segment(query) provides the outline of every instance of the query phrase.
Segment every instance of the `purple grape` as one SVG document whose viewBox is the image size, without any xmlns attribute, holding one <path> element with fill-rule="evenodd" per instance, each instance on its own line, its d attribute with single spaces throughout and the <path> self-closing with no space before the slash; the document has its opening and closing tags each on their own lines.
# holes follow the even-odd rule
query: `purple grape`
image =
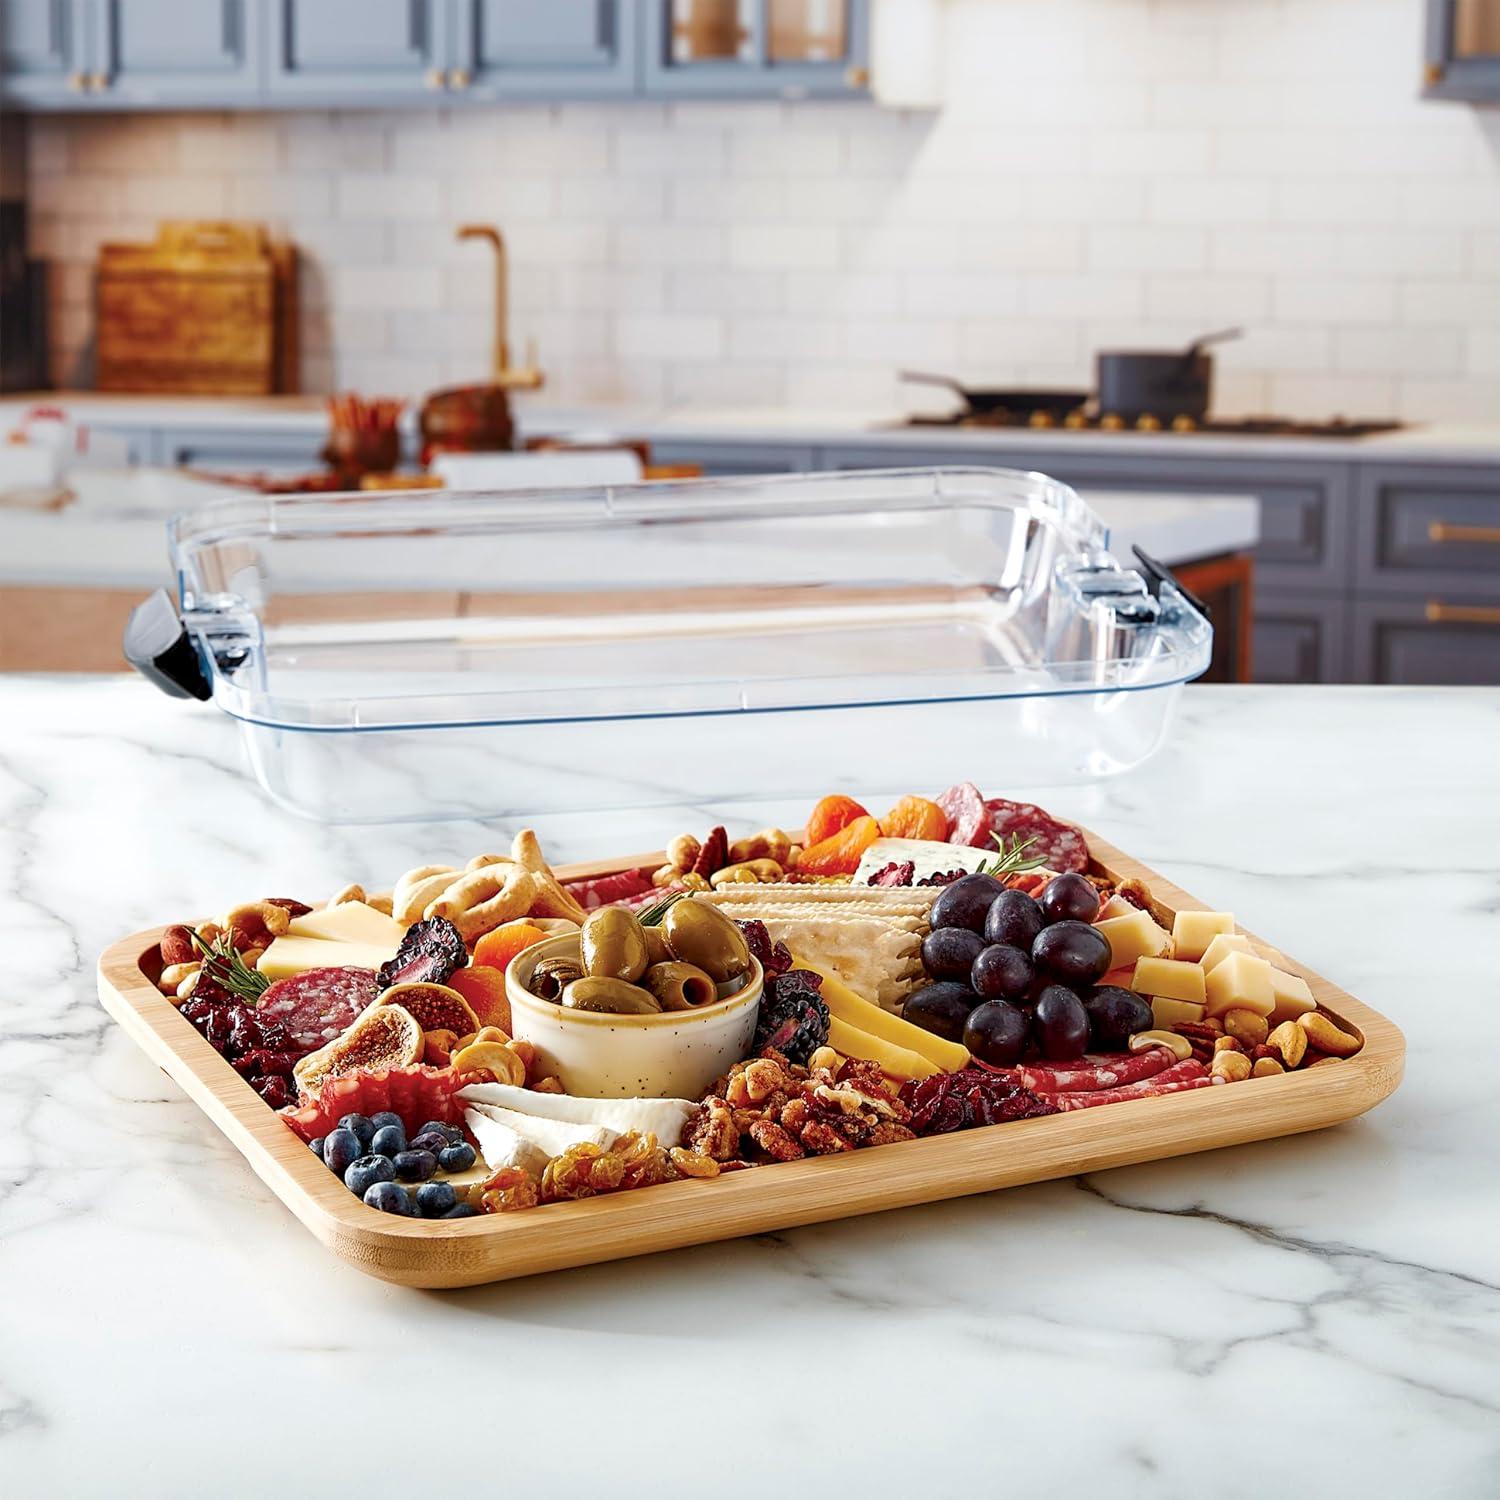
<svg viewBox="0 0 1500 1500">
<path fill-rule="evenodd" d="M 970 1012 L 980 1004 L 980 997 L 965 986 L 951 981 L 940 981 L 913 992 L 906 1001 L 902 1014 L 905 1019 L 941 1037 L 954 1041 L 960 1040 Z"/>
<path fill-rule="evenodd" d="M 1149 1002 L 1131 990 L 1116 986 L 1101 986 L 1088 993 L 1082 1003 L 1090 1021 L 1092 1044 L 1097 1051 L 1123 1050 L 1132 1034 L 1152 1029 L 1155 1020 Z"/>
<path fill-rule="evenodd" d="M 1003 1000 L 989 1000 L 977 1007 L 969 1016 L 962 1035 L 963 1043 L 978 1060 L 996 1066 L 1011 1066 L 1019 1060 L 1025 1048 L 1030 1028 L 1029 1020 L 1023 1012 Z"/>
<path fill-rule="evenodd" d="M 1097 917 L 1101 905 L 1098 890 L 1081 874 L 1069 872 L 1055 876 L 1041 892 L 1038 902 L 1046 922 L 1051 924 L 1071 919 L 1091 924 Z"/>
<path fill-rule="evenodd" d="M 933 903 L 929 925 L 934 929 L 954 927 L 966 928 L 976 933 L 983 932 L 990 907 L 1004 888 L 999 880 L 992 876 L 983 874 L 969 874 L 946 886 Z"/>
<path fill-rule="evenodd" d="M 926 974 L 933 980 L 966 981 L 974 964 L 984 947 L 984 942 L 978 933 L 966 927 L 943 927 L 931 931 L 923 941 L 921 947 L 921 958 Z"/>
<path fill-rule="evenodd" d="M 1024 892 L 1006 889 L 991 904 L 984 927 L 984 934 L 988 942 L 1005 944 L 1030 950 L 1037 936 L 1045 925 L 1041 909 L 1033 898 Z"/>
<path fill-rule="evenodd" d="M 1108 971 L 1111 954 L 1110 943 L 1096 928 L 1084 922 L 1070 919 L 1051 924 L 1039 933 L 1031 947 L 1031 957 L 1040 973 L 1061 983 L 1085 986 L 1095 984 Z"/>
<path fill-rule="evenodd" d="M 1089 1020 L 1082 1003 L 1072 991 L 1060 985 L 1051 985 L 1042 992 L 1035 1009 L 1034 1026 L 1043 1057 L 1049 1061 L 1069 1061 L 1082 1057 L 1087 1049 L 1090 1033 Z"/>
<path fill-rule="evenodd" d="M 1014 1001 L 1024 998 L 1034 982 L 1035 970 L 1029 955 L 1020 948 L 1004 944 L 993 944 L 983 948 L 973 962 L 969 978 L 970 986 L 986 1000 L 1001 999 Z"/>
</svg>

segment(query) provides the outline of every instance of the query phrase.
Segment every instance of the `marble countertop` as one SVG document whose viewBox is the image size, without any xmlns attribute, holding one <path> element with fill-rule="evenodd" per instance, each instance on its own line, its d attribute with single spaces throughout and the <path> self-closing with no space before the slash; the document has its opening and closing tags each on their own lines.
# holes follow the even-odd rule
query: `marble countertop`
<svg viewBox="0 0 1500 1500">
<path fill-rule="evenodd" d="M 1367 1117 L 1315 1134 L 471 1291 L 421 1294 L 367 1280 L 322 1249 L 96 1003 L 94 959 L 118 935 L 270 891 L 319 899 L 350 878 L 380 884 L 411 864 L 487 848 L 512 830 L 461 824 L 327 830 L 269 807 L 242 772 L 233 724 L 212 708 L 165 699 L 135 679 L 0 679 L 0 1338 L 0 1488 L 18 1495 L 258 1496 L 289 1481 L 306 1494 L 405 1494 L 415 1472 L 530 1496 L 1051 1495 L 1492 1497 L 1500 1487 L 1500 1214 L 1494 1153 L 1500 1134 L 1500 863 L 1493 747 L 1500 736 L 1500 690 L 1190 688 L 1169 746 L 1139 770 L 1099 787 L 1050 792 L 1006 784 L 1004 746 L 975 747 L 974 777 L 994 793 L 1029 795 L 1093 828 L 1395 1019 L 1410 1043 L 1405 1085 Z M 803 809 L 728 803 L 539 820 L 544 845 L 560 860 L 661 843 L 680 828 L 792 818 Z M 876 746 L 849 777 L 884 796 Z M 755 783 L 749 759 L 724 773 L 725 794 Z"/>
<path fill-rule="evenodd" d="M 558 405 L 547 394 L 514 396 L 516 425 L 527 435 L 567 435 L 579 440 L 622 439 L 716 445 L 845 447 L 952 452 L 956 462 L 977 461 L 984 452 L 1052 452 L 1061 447 L 1087 455 L 1113 455 L 1481 463 L 1493 463 L 1500 454 L 1500 424 L 1416 424 L 1397 431 L 1351 439 L 1124 432 L 1067 432 L 902 425 L 913 412 L 943 412 L 945 403 L 914 394 L 908 407 L 854 410 L 740 407 L 720 409 L 658 404 Z M 34 405 L 62 407 L 79 420 L 121 427 L 158 427 L 322 434 L 328 421 L 321 396 L 229 397 L 168 397 L 79 391 L 34 393 L 0 398 L 0 428 L 9 427 Z M 418 393 L 402 421 L 413 432 Z"/>
</svg>

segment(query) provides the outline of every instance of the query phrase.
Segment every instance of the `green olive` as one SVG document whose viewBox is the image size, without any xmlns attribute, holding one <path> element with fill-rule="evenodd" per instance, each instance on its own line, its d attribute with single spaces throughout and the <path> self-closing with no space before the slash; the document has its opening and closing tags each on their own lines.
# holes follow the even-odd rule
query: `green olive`
<svg viewBox="0 0 1500 1500">
<path fill-rule="evenodd" d="M 648 951 L 644 930 L 634 914 L 620 907 L 602 907 L 590 914 L 584 922 L 580 936 L 580 948 L 583 971 L 586 976 L 617 979 L 632 983 L 640 979 L 648 966 Z"/>
<path fill-rule="evenodd" d="M 587 1012 L 642 1015 L 659 1013 L 662 1007 L 650 993 L 620 979 L 602 976 L 585 976 L 570 983 L 563 991 L 561 1001 L 562 1007 Z"/>
<path fill-rule="evenodd" d="M 532 972 L 530 984 L 531 992 L 539 998 L 555 1002 L 559 1001 L 564 988 L 574 980 L 582 977 L 582 968 L 576 960 L 561 956 L 552 956 L 538 960 Z"/>
<path fill-rule="evenodd" d="M 745 939 L 734 922 L 714 905 L 688 897 L 678 901 L 669 908 L 663 923 L 667 945 L 675 959 L 697 966 L 718 984 L 745 975 L 751 967 L 751 955 Z"/>
<path fill-rule="evenodd" d="M 648 958 L 648 967 L 671 961 L 672 955 L 667 945 L 663 929 L 658 924 L 642 927 L 646 942 Z"/>
<path fill-rule="evenodd" d="M 714 1003 L 718 997 L 717 986 L 708 974 L 694 965 L 679 961 L 672 961 L 652 965 L 647 970 L 642 983 L 656 998 L 664 1011 L 679 1011 Z"/>
</svg>

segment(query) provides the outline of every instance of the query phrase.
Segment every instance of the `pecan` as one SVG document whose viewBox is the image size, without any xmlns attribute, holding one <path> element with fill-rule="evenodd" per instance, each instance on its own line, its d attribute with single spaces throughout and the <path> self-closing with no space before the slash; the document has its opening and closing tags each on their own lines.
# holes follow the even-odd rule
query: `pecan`
<svg viewBox="0 0 1500 1500">
<path fill-rule="evenodd" d="M 774 1092 L 783 1091 L 789 1080 L 781 1067 L 771 1059 L 759 1058 L 749 1064 L 742 1076 L 746 1092 L 751 1102 L 762 1103 Z"/>
<path fill-rule="evenodd" d="M 817 1120 L 812 1120 L 805 1126 L 800 1135 L 801 1145 L 812 1154 L 830 1154 L 854 1149 L 853 1144 L 842 1136 L 828 1124 Z"/>
<path fill-rule="evenodd" d="M 866 1146 L 875 1146 L 916 1139 L 916 1135 L 908 1126 L 891 1121 L 885 1121 L 876 1125 L 865 1142 Z"/>
<path fill-rule="evenodd" d="M 782 1161 L 798 1160 L 805 1155 L 803 1148 L 791 1135 L 778 1124 L 768 1120 L 759 1119 L 750 1128 L 749 1133 L 753 1141 L 772 1158 Z"/>
<path fill-rule="evenodd" d="M 725 1101 L 711 1096 L 702 1106 L 686 1132 L 686 1138 L 692 1150 L 720 1162 L 725 1162 L 736 1156 L 739 1148 L 741 1134 Z"/>
<path fill-rule="evenodd" d="M 798 1133 L 811 1118 L 810 1107 L 804 1098 L 798 1097 L 787 1102 L 780 1111 L 778 1117 L 782 1126 L 794 1134 Z"/>
</svg>

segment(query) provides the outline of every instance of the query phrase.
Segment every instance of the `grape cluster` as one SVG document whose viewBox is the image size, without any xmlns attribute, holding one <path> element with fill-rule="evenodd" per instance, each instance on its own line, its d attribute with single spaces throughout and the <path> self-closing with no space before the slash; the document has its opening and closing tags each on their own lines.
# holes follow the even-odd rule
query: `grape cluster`
<svg viewBox="0 0 1500 1500">
<path fill-rule="evenodd" d="M 439 1171 L 462 1172 L 473 1166 L 478 1156 L 457 1127 L 431 1120 L 409 1139 L 400 1115 L 386 1110 L 372 1116 L 345 1114 L 334 1130 L 309 1142 L 310 1149 L 366 1204 L 387 1213 L 428 1218 L 458 1218 L 472 1216 L 476 1211 L 466 1203 L 459 1203 L 452 1183 L 432 1180 Z"/>
<path fill-rule="evenodd" d="M 913 993 L 906 1002 L 904 1018 L 940 1036 L 963 1043 L 977 1060 L 996 1066 L 1012 1066 L 1033 1048 L 1047 1061 L 1073 1060 L 1090 1048 L 1111 1052 L 1124 1047 L 1131 1033 L 1152 1027 L 1151 1007 L 1131 990 L 1098 984 L 1110 967 L 1110 945 L 1094 925 L 1101 904 L 1097 889 L 1079 873 L 1063 873 L 1051 880 L 1035 898 L 985 874 L 969 874 L 948 886 L 932 905 L 931 930 L 922 945 L 923 966 L 931 983 Z"/>
</svg>

